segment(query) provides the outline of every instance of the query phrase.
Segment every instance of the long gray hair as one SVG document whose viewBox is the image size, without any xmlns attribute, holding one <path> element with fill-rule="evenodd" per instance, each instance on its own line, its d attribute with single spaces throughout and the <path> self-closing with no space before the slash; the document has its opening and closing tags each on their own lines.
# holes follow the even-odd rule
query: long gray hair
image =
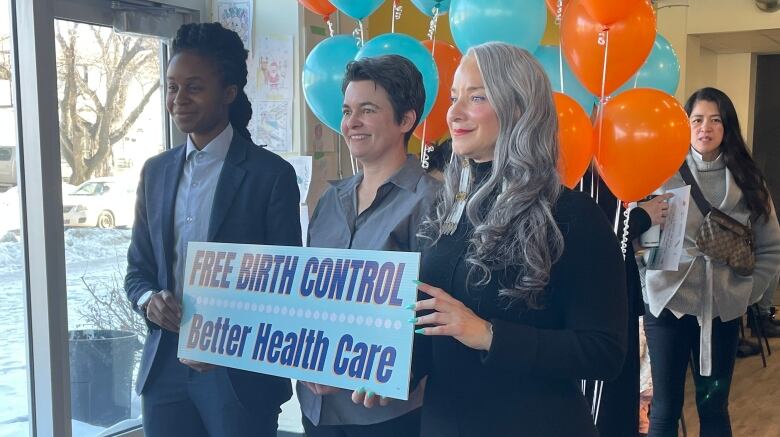
<svg viewBox="0 0 780 437">
<path fill-rule="evenodd" d="M 507 44 L 492 42 L 470 48 L 466 56 L 474 56 L 483 78 L 487 98 L 498 117 L 499 133 L 496 141 L 491 174 L 469 199 L 465 211 L 470 222 L 474 225 L 467 260 L 472 266 L 470 274 L 479 273 L 476 285 L 484 285 L 491 281 L 491 271 L 509 267 L 520 268 L 513 284 L 501 284 L 500 296 L 508 298 L 510 306 L 520 300 L 532 309 L 544 306 L 542 293 L 550 278 L 551 267 L 563 252 L 563 238 L 551 213 L 562 189 L 556 168 L 558 157 L 557 119 L 550 84 L 542 68 L 527 51 Z M 461 172 L 464 165 L 463 158 L 455 157 L 446 168 L 443 190 L 433 216 L 425 222 L 420 235 L 436 242 L 442 235 L 442 226 L 453 209 Z M 495 200 L 491 200 L 497 192 L 501 193 Z"/>
</svg>

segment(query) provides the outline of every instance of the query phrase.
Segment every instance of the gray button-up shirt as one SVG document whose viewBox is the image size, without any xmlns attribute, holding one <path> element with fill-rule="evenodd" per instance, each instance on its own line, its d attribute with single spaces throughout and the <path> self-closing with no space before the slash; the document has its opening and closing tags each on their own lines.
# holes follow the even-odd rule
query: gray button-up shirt
<svg viewBox="0 0 780 437">
<path fill-rule="evenodd" d="M 410 155 L 400 170 L 380 186 L 373 203 L 358 216 L 357 211 L 357 188 L 363 178 L 363 173 L 332 183 L 332 187 L 324 193 L 317 205 L 309 224 L 309 247 L 404 251 L 414 252 L 418 251 L 417 231 L 424 218 L 431 210 L 441 184 L 435 179 L 425 173 L 418 159 Z M 383 422 L 400 416 L 422 406 L 423 386 L 419 386 L 410 394 L 408 402 L 392 401 L 388 406 L 369 409 L 351 402 L 351 392 L 346 391 L 319 397 L 299 383 L 296 391 L 304 414 L 314 425 L 365 425 Z"/>
<path fill-rule="evenodd" d="M 173 258 L 174 267 L 175 293 L 177 299 L 181 301 L 183 290 L 183 279 L 187 250 L 187 244 L 191 241 L 206 241 L 208 237 L 208 232 L 214 196 L 222 167 L 233 137 L 233 128 L 229 123 L 226 128 L 215 138 L 199 151 L 188 135 L 186 150 L 186 159 L 177 190 L 174 214 L 174 236 L 175 242 Z"/>
</svg>

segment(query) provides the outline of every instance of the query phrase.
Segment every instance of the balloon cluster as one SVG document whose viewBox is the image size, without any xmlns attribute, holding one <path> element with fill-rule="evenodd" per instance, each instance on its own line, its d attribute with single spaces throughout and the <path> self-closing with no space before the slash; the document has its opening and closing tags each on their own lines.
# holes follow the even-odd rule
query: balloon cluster
<svg viewBox="0 0 780 437">
<path fill-rule="evenodd" d="M 342 117 L 341 106 L 343 99 L 342 84 L 346 67 L 350 62 L 363 58 L 394 54 L 406 57 L 419 69 L 423 77 L 426 99 L 423 113 L 420 117 L 424 117 L 433 109 L 439 93 L 439 68 L 428 47 L 410 36 L 398 33 L 381 34 L 361 45 L 352 36 L 342 35 L 333 36 L 317 44 L 308 55 L 303 67 L 303 92 L 310 109 L 323 123 L 336 132 L 340 132 L 340 125 Z M 329 0 L 334 7 L 353 18 L 361 20 L 371 14 L 382 4 L 384 0 Z M 320 14 L 320 12 L 311 8 L 312 0 L 298 0 L 306 7 Z M 318 0 L 318 4 L 328 3 L 328 0 Z M 418 1 L 422 4 L 428 2 Z"/>
<path fill-rule="evenodd" d="M 425 142 L 442 138 L 447 132 L 446 116 L 454 73 L 463 54 L 471 47 L 489 41 L 501 41 L 521 47 L 534 54 L 549 76 L 559 117 L 561 156 L 559 168 L 564 184 L 575 187 L 594 159 L 600 175 L 615 195 L 624 202 L 638 200 L 659 186 L 677 170 L 687 152 L 689 140 L 688 122 L 685 112 L 673 97 L 679 82 L 680 64 L 669 42 L 656 32 L 656 19 L 650 0 L 410 0 L 420 11 L 432 17 L 429 39 L 421 42 L 407 35 L 392 33 L 377 36 L 360 46 L 352 36 L 336 35 L 318 44 L 306 58 L 303 75 L 304 96 L 314 114 L 334 131 L 340 131 L 342 94 L 341 87 L 346 65 L 354 59 L 395 53 L 410 59 L 422 73 L 426 92 L 424 121 L 413 134 Z M 362 20 L 378 9 L 385 0 L 298 0 L 301 4 L 326 18 L 337 10 L 355 19 Z M 539 46 L 547 23 L 545 3 L 560 25 L 561 46 Z M 447 12 L 455 47 L 435 38 L 436 18 Z"/>
<path fill-rule="evenodd" d="M 562 59 L 582 86 L 595 97 L 598 104 L 593 130 L 594 155 L 600 176 L 615 195 L 623 201 L 636 201 L 649 194 L 675 173 L 683 161 L 689 145 L 689 133 L 687 115 L 677 101 L 670 95 L 676 91 L 679 80 L 679 62 L 669 42 L 656 32 L 656 16 L 649 0 L 624 0 L 617 2 L 606 0 L 569 0 L 563 2 L 560 30 Z M 562 138 L 561 148 L 578 146 L 564 143 Z"/>
</svg>

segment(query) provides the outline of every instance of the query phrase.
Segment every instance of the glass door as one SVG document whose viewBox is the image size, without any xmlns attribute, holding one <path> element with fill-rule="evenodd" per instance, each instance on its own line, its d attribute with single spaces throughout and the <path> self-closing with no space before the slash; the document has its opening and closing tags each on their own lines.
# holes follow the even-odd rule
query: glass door
<svg viewBox="0 0 780 437">
<path fill-rule="evenodd" d="M 55 30 L 58 79 L 57 83 L 62 174 L 63 212 L 68 312 L 72 430 L 73 436 L 96 436 L 109 430 L 114 432 L 140 425 L 140 400 L 133 389 L 146 327 L 141 317 L 133 311 L 124 291 L 124 280 L 127 250 L 130 240 L 139 173 L 145 161 L 166 148 L 161 67 L 161 41 L 153 37 L 120 35 L 108 27 L 56 19 Z"/>
<path fill-rule="evenodd" d="M 0 348 L 3 352 L 0 362 L 0 436 L 28 436 L 30 429 L 29 398 L 27 363 L 25 292 L 25 275 L 21 234 L 21 202 L 19 186 L 19 154 L 17 136 L 17 115 L 13 61 L 13 31 L 10 18 L 10 6 L 8 0 L 0 0 L 0 133 L 0 209 L 0 330 L 3 334 L 0 338 Z"/>
</svg>

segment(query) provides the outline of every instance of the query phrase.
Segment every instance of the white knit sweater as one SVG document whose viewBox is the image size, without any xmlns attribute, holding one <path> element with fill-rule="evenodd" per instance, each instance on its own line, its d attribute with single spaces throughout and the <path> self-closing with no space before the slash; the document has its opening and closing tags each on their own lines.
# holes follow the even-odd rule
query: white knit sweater
<svg viewBox="0 0 780 437">
<path fill-rule="evenodd" d="M 646 275 L 646 286 L 643 290 L 645 300 L 652 314 L 658 316 L 666 307 L 678 314 L 689 314 L 697 317 L 702 328 L 702 355 L 708 355 L 711 320 L 719 316 L 722 321 L 734 320 L 744 314 L 749 305 L 759 300 L 773 278 L 780 270 L 780 227 L 773 208 L 768 220 L 762 217 L 752 224 L 754 234 L 756 265 L 753 274 L 749 276 L 740 276 L 725 264 L 712 260 L 710 269 L 712 277 L 707 279 L 705 256 L 696 248 L 695 242 L 698 231 L 704 219 L 692 198 L 689 207 L 682 257 L 677 271 L 647 270 Z M 713 206 L 742 223 L 747 224 L 750 214 L 741 192 L 730 171 L 725 169 L 726 194 L 722 202 Z M 659 193 L 686 185 L 678 173 L 662 186 Z M 697 182 L 701 184 L 694 156 L 690 154 L 686 160 Z M 706 376 L 709 360 L 709 356 L 702 360 L 702 374 Z M 697 296 L 698 305 L 690 305 L 692 296 Z M 711 294 L 707 286 L 711 281 Z M 679 293 L 681 298 L 673 299 Z M 702 186 L 703 192 L 709 191 Z"/>
</svg>

